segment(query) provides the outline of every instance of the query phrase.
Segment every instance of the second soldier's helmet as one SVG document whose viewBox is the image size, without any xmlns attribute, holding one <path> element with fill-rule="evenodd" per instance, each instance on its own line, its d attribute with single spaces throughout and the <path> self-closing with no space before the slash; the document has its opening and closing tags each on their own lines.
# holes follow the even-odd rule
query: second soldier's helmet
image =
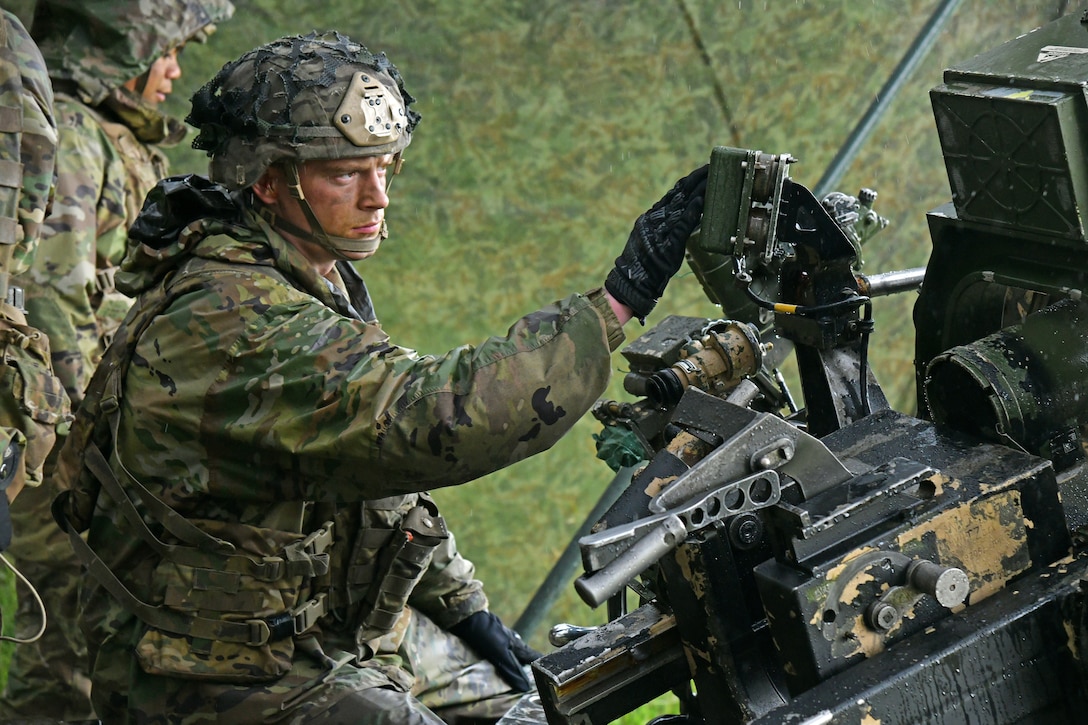
<svg viewBox="0 0 1088 725">
<path fill-rule="evenodd" d="M 210 177 L 230 189 L 244 189 L 252 186 L 270 165 L 281 163 L 297 164 L 315 160 L 398 154 L 408 145 L 420 115 L 409 107 L 415 99 L 406 92 L 400 74 L 384 53 L 375 54 L 337 32 L 285 37 L 250 51 L 227 65 L 192 97 L 192 111 L 186 120 L 200 131 L 192 146 L 211 155 Z"/>
<path fill-rule="evenodd" d="M 88 105 L 96 106 L 128 81 L 142 75 L 164 53 L 189 41 L 203 41 L 216 25 L 233 16 L 234 8 L 230 0 L 36 0 L 33 33 L 55 83 L 75 85 L 75 94 Z"/>
</svg>

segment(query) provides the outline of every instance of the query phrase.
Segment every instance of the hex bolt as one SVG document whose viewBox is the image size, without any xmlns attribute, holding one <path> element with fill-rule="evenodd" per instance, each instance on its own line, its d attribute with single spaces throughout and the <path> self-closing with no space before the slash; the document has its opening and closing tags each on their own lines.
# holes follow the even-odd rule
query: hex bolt
<svg viewBox="0 0 1088 725">
<path fill-rule="evenodd" d="M 878 631 L 885 632 L 889 630 L 897 624 L 900 618 L 898 610 L 892 605 L 878 600 L 872 603 L 869 607 L 866 613 L 866 619 L 871 628 Z"/>
<path fill-rule="evenodd" d="M 737 548 L 744 550 L 750 550 L 759 544 L 763 537 L 763 525 L 758 516 L 750 513 L 738 514 L 730 523 L 729 528 L 730 539 Z"/>
</svg>

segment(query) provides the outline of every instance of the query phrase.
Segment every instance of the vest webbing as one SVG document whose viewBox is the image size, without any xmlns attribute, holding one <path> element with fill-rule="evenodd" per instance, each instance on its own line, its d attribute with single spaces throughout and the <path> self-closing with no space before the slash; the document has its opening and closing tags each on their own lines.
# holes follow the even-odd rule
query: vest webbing
<svg viewBox="0 0 1088 725">
<path fill-rule="evenodd" d="M 188 547 L 164 543 L 148 527 L 124 487 L 118 479 L 93 436 L 84 450 L 84 467 L 119 506 L 122 514 L 138 536 L 164 559 L 276 580 L 276 574 L 310 577 L 326 574 L 330 560 L 326 551 L 332 542 L 331 525 L 326 525 L 304 539 L 286 547 L 282 558 L 256 560 L 235 553 L 233 544 L 202 531 L 150 491 L 125 470 L 116 449 L 120 418 L 121 386 L 131 362 L 136 342 L 153 320 L 177 298 L 202 286 L 203 275 L 179 275 L 183 281 L 164 284 L 162 296 L 138 304 L 114 341 L 91 384 L 100 415 L 106 416 L 115 459 L 153 518 Z M 87 567 L 90 574 L 125 608 L 149 626 L 172 634 L 256 646 L 302 633 L 331 609 L 324 591 L 293 610 L 269 617 L 235 621 L 201 617 L 145 602 L 132 593 L 83 538 L 67 516 L 63 500 L 54 510 L 62 515 L 74 551 Z M 93 424 L 94 415 L 80 418 L 84 425 Z"/>
</svg>

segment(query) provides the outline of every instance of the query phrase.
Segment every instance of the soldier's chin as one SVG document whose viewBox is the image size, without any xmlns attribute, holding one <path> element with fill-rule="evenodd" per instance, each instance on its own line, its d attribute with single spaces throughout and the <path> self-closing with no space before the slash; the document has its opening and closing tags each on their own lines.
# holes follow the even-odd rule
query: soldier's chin
<svg viewBox="0 0 1088 725">
<path fill-rule="evenodd" d="M 381 242 L 380 238 L 373 239 L 374 243 L 373 248 L 365 251 L 348 251 L 342 252 L 347 259 L 355 261 L 366 259 L 376 254 L 380 246 Z"/>
</svg>

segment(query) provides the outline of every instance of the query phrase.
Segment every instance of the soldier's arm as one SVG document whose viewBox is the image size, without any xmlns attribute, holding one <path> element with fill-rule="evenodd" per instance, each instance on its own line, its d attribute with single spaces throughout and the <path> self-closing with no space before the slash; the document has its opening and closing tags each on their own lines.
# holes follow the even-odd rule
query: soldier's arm
<svg viewBox="0 0 1088 725">
<path fill-rule="evenodd" d="M 133 422 L 119 439 L 121 453 L 136 477 L 182 481 L 192 490 L 243 500 L 365 500 L 428 490 L 472 480 L 551 447 L 589 409 L 606 387 L 611 367 L 611 351 L 622 339 L 622 331 L 602 291 L 569 297 L 519 319 L 506 334 L 438 356 L 422 356 L 393 344 L 378 326 L 343 317 L 311 297 L 261 274 L 216 276 L 210 289 L 180 299 L 141 336 L 134 365 L 126 380 L 126 398 L 140 402 L 124 416 Z M 202 460 L 215 460 L 214 470 L 184 465 L 175 453 L 181 440 Z M 279 472 L 275 478 L 253 486 L 252 476 L 265 469 Z"/>
<path fill-rule="evenodd" d="M 611 374 L 610 352 L 622 339 L 622 331 L 602 292 L 574 295 L 521 318 L 503 335 L 438 356 L 424 356 L 393 346 L 367 326 L 344 320 L 284 317 L 283 325 L 267 329 L 247 343 L 264 349 L 239 350 L 206 399 L 204 430 L 224 431 L 235 444 L 225 454 L 258 455 L 268 441 L 293 457 L 302 485 L 320 489 L 282 492 L 291 497 L 340 499 L 374 498 L 428 490 L 469 481 L 550 448 L 588 410 L 604 390 Z M 313 357 L 291 351 L 323 347 L 315 370 Z"/>
<path fill-rule="evenodd" d="M 63 110 L 60 119 L 57 161 L 57 188 L 52 211 L 43 226 L 42 239 L 31 267 L 19 280 L 24 287 L 29 321 L 47 334 L 50 340 L 55 371 L 74 400 L 79 398 L 89 379 L 98 350 L 97 328 L 91 303 L 95 282 L 94 258 L 97 243 L 117 244 L 110 239 L 124 239 L 126 221 L 124 203 L 124 169 L 112 146 L 94 119 L 74 104 L 58 104 Z"/>
</svg>

